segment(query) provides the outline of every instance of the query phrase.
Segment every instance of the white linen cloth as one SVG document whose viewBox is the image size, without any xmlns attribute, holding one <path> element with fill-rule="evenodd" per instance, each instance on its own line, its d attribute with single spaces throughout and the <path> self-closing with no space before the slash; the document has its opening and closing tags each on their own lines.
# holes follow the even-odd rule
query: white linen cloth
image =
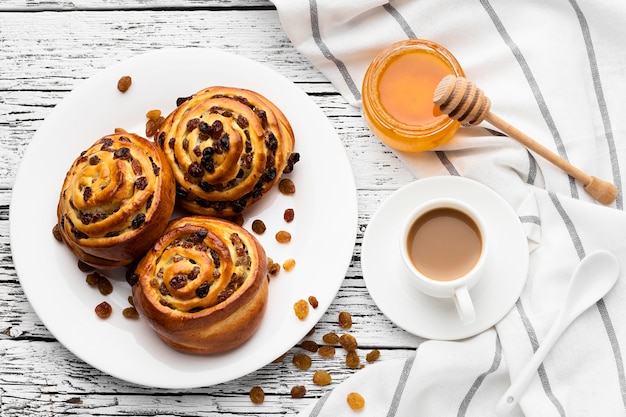
<svg viewBox="0 0 626 417">
<path fill-rule="evenodd" d="M 396 153 L 417 179 L 437 175 L 462 175 L 486 184 L 505 198 L 517 212 L 529 236 L 530 260 L 528 281 L 518 302 L 499 324 L 475 337 L 455 342 L 425 341 L 408 360 L 389 360 L 368 366 L 337 386 L 301 416 L 351 416 L 344 397 L 352 390 L 364 395 L 367 404 L 358 416 L 494 416 L 497 401 L 542 341 L 562 303 L 570 277 L 581 258 L 597 249 L 608 249 L 619 258 L 622 269 L 618 283 L 607 296 L 580 316 L 559 340 L 536 375 L 513 415 L 532 417 L 569 416 L 626 416 L 626 378 L 624 366 L 626 355 L 626 215 L 623 211 L 623 172 L 626 168 L 626 3 L 607 0 L 530 0 L 525 2 L 504 0 L 272 0 L 278 10 L 284 29 L 297 49 L 322 71 L 351 105 L 360 106 L 360 88 L 364 71 L 378 53 L 393 42 L 416 37 L 439 42 L 455 55 L 467 74 L 491 99 L 493 112 L 589 174 L 615 183 L 620 191 L 616 202 L 606 207 L 594 202 L 577 182 L 513 140 L 496 134 L 489 124 L 461 128 L 452 141 L 438 149 L 416 154 Z"/>
</svg>

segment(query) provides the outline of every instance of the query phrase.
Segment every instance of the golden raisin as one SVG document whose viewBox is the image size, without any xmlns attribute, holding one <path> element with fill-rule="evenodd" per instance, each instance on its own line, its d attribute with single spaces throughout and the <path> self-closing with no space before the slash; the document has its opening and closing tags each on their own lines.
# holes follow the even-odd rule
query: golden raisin
<svg viewBox="0 0 626 417">
<path fill-rule="evenodd" d="M 294 194 L 296 190 L 295 185 L 291 179 L 285 178 L 280 180 L 279 185 L 279 190 L 282 194 L 291 195 L 289 194 Z"/>
<path fill-rule="evenodd" d="M 265 223 L 261 220 L 259 219 L 255 219 L 252 223 L 251 227 L 254 232 L 258 234 L 262 234 L 266 231 L 266 227 Z"/>
<path fill-rule="evenodd" d="M 335 347 L 331 345 L 325 345 L 320 347 L 319 348 L 317 352 L 321 357 L 328 358 L 335 356 Z"/>
<path fill-rule="evenodd" d="M 160 116 L 161 118 L 161 110 L 157 109 L 152 109 L 154 110 L 149 110 L 146 114 L 146 118 L 150 120 L 157 120 Z"/>
<path fill-rule="evenodd" d="M 314 341 L 310 340 L 306 340 L 301 343 L 301 348 L 314 353 L 317 352 L 318 348 L 318 344 Z"/>
<path fill-rule="evenodd" d="M 285 222 L 289 223 L 293 221 L 295 216 L 295 213 L 293 208 L 287 208 L 284 212 L 284 213 L 283 217 Z"/>
<path fill-rule="evenodd" d="M 161 116 L 156 119 L 151 119 L 147 120 L 146 125 L 145 132 L 147 137 L 149 138 L 155 136 L 157 132 L 158 131 L 165 120 L 166 119 L 162 116 Z"/>
<path fill-rule="evenodd" d="M 249 396 L 253 404 L 262 404 L 264 401 L 265 394 L 262 388 L 258 386 L 253 386 L 249 392 Z"/>
<path fill-rule="evenodd" d="M 272 276 L 273 276 L 277 275 L 281 268 L 280 264 L 273 262 L 273 260 L 269 259 L 268 260 L 268 274 Z"/>
<path fill-rule="evenodd" d="M 107 319 L 105 318 L 111 317 L 110 316 L 112 312 L 112 308 L 111 306 L 108 302 L 104 301 L 102 303 L 98 304 L 95 308 L 95 312 L 98 317 L 102 319 Z"/>
<path fill-rule="evenodd" d="M 339 337 L 336 333 L 332 332 L 325 334 L 322 338 L 325 343 L 334 344 L 340 343 L 339 342 Z"/>
<path fill-rule="evenodd" d="M 358 344 L 356 340 L 353 335 L 348 334 L 344 334 L 339 338 L 339 342 L 344 349 L 349 352 L 355 350 L 358 346 Z"/>
<path fill-rule="evenodd" d="M 306 301 L 301 299 L 296 302 L 293 307 L 295 313 L 297 317 L 301 320 L 305 320 L 307 317 L 309 313 L 309 305 Z"/>
<path fill-rule="evenodd" d="M 304 397 L 306 393 L 306 389 L 304 386 L 300 385 L 298 386 L 293 386 L 291 389 L 290 393 L 292 398 L 302 398 Z"/>
<path fill-rule="evenodd" d="M 301 370 L 307 370 L 311 367 L 312 361 L 311 357 L 308 355 L 303 353 L 299 353 L 293 356 L 292 362 L 294 366 Z"/>
<path fill-rule="evenodd" d="M 308 299 L 309 303 L 314 309 L 318 307 L 319 303 L 315 296 L 309 296 Z"/>
<path fill-rule="evenodd" d="M 284 270 L 288 272 L 294 269 L 294 268 L 296 264 L 295 260 L 292 258 L 290 258 L 284 261 L 282 266 Z"/>
<path fill-rule="evenodd" d="M 350 314 L 347 312 L 343 311 L 339 313 L 338 318 L 338 322 L 339 326 L 343 329 L 350 329 L 352 325 L 352 318 Z"/>
<path fill-rule="evenodd" d="M 98 285 L 98 283 L 100 275 L 98 272 L 94 272 L 89 274 L 86 276 L 86 281 L 88 285 L 94 287 Z"/>
<path fill-rule="evenodd" d="M 126 92 L 130 87 L 132 83 L 132 78 L 129 76 L 123 76 L 118 80 L 117 87 L 120 92 Z"/>
<path fill-rule="evenodd" d="M 332 379 L 330 375 L 327 371 L 323 370 L 317 370 L 314 374 L 312 379 L 314 384 L 321 386 L 325 386 L 331 383 Z"/>
<path fill-rule="evenodd" d="M 135 319 L 139 318 L 139 314 L 135 307 L 131 307 L 133 306 L 123 309 L 122 313 L 125 318 L 131 319 Z"/>
<path fill-rule="evenodd" d="M 360 359 L 356 351 L 357 350 L 352 350 L 347 353 L 345 361 L 346 366 L 352 369 L 357 369 L 360 365 Z"/>
<path fill-rule="evenodd" d="M 379 359 L 380 355 L 380 351 L 377 349 L 375 349 L 366 354 L 366 358 L 367 362 L 373 362 Z"/>
<path fill-rule="evenodd" d="M 104 276 L 99 274 L 97 284 L 98 289 L 102 295 L 108 295 L 112 293 L 113 291 L 113 287 L 110 281 Z"/>
<path fill-rule="evenodd" d="M 361 410 L 365 405 L 365 401 L 363 397 L 363 396 L 358 393 L 354 392 L 352 392 L 347 395 L 346 400 L 349 406 L 352 410 Z"/>
<path fill-rule="evenodd" d="M 282 230 L 278 232 L 277 232 L 275 236 L 277 242 L 282 243 L 289 243 L 291 240 L 291 235 L 289 232 Z"/>
</svg>

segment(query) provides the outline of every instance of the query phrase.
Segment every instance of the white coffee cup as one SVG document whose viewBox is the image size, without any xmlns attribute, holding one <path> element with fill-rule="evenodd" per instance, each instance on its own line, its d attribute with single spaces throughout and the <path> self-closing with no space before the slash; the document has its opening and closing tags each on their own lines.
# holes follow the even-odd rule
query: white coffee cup
<svg viewBox="0 0 626 417">
<path fill-rule="evenodd" d="M 404 263 L 411 274 L 411 280 L 418 289 L 429 296 L 440 298 L 453 298 L 459 317 L 464 324 L 472 324 L 476 318 L 475 308 L 469 290 L 483 278 L 489 245 L 489 241 L 484 222 L 479 214 L 469 205 L 459 200 L 450 198 L 440 198 L 426 201 L 410 213 L 403 226 L 400 241 L 400 250 Z"/>
</svg>

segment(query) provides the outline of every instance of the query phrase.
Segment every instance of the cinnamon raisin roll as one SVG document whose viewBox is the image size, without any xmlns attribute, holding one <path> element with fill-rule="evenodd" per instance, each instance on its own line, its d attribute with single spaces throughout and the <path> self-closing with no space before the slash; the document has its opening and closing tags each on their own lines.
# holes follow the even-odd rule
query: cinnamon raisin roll
<svg viewBox="0 0 626 417">
<path fill-rule="evenodd" d="M 67 173 L 61 190 L 57 210 L 58 229 L 63 240 L 80 260 L 99 269 L 109 269 L 129 264 L 144 254 L 165 229 L 174 210 L 175 198 L 175 183 L 170 167 L 159 148 L 151 141 L 132 133 L 117 131 L 98 140 L 76 159 Z"/>
<path fill-rule="evenodd" d="M 242 344 L 254 334 L 260 324 L 266 308 L 268 293 L 267 258 L 264 249 L 254 236 L 241 227 L 229 221 L 213 217 L 189 216 L 173 220 L 153 247 L 138 264 L 135 271 L 137 281 L 132 290 L 133 303 L 141 315 L 164 342 L 178 351 L 195 354 L 212 354 L 228 351 Z"/>
<path fill-rule="evenodd" d="M 204 89 L 189 97 L 179 99 L 177 108 L 165 118 L 156 134 L 156 141 L 165 153 L 172 167 L 177 184 L 177 201 L 182 207 L 195 214 L 227 218 L 239 214 L 267 193 L 279 179 L 283 172 L 290 172 L 300 156 L 294 152 L 294 133 L 286 117 L 270 100 L 255 92 L 245 89 L 217 86 Z"/>
</svg>

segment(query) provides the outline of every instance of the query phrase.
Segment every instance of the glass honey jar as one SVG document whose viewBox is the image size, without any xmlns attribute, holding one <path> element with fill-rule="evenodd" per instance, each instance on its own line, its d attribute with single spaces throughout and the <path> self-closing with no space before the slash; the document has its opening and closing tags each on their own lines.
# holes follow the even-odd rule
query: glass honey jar
<svg viewBox="0 0 626 417">
<path fill-rule="evenodd" d="M 433 102 L 434 91 L 443 77 L 450 74 L 461 77 L 466 76 L 456 58 L 444 47 L 434 42 L 420 39 L 411 39 L 393 44 L 379 54 L 369 66 L 364 77 L 362 89 L 362 104 L 364 117 L 370 129 L 382 142 L 395 149 L 403 151 L 416 152 L 432 149 L 450 140 L 461 124 L 443 114 Z"/>
</svg>

